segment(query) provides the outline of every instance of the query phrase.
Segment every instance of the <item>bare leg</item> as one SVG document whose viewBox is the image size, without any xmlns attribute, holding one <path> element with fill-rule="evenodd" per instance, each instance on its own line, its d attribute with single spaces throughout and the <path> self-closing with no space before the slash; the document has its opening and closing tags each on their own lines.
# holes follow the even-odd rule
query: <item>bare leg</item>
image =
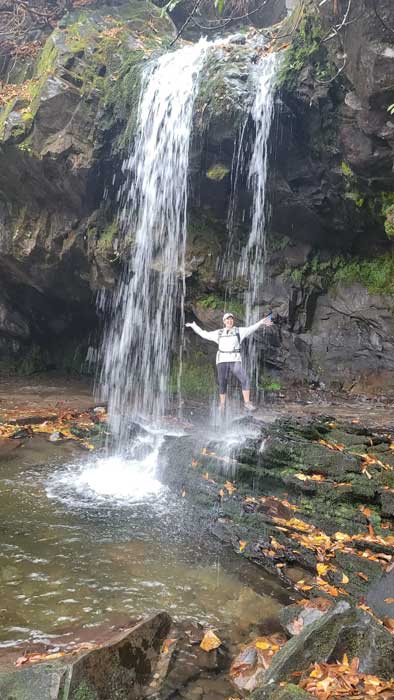
<svg viewBox="0 0 394 700">
<path fill-rule="evenodd" d="M 249 403 L 250 401 L 250 390 L 242 390 L 242 393 L 244 400 L 245 403 Z"/>
<path fill-rule="evenodd" d="M 226 404 L 226 394 L 220 394 L 220 408 L 224 409 Z"/>
</svg>

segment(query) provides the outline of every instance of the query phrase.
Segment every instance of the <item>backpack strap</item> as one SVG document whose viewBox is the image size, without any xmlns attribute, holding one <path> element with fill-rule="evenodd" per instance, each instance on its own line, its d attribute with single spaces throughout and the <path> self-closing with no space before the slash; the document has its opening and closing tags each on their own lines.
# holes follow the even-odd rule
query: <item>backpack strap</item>
<svg viewBox="0 0 394 700">
<path fill-rule="evenodd" d="M 235 327 L 237 328 L 234 328 L 236 337 L 237 337 L 238 341 L 238 348 L 230 351 L 222 350 L 220 350 L 220 339 L 223 335 L 225 331 L 225 329 L 219 329 L 218 334 L 218 351 L 222 353 L 229 354 L 239 353 L 241 350 L 241 342 L 239 328 Z"/>
</svg>

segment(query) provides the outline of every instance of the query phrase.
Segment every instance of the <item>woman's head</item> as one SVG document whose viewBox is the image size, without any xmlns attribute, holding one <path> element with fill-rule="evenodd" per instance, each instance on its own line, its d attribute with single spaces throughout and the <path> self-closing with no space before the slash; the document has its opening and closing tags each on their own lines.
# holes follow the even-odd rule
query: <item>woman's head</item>
<svg viewBox="0 0 394 700">
<path fill-rule="evenodd" d="M 223 323 L 225 328 L 230 329 L 234 326 L 234 318 L 232 314 L 230 313 L 225 313 L 223 317 Z"/>
</svg>

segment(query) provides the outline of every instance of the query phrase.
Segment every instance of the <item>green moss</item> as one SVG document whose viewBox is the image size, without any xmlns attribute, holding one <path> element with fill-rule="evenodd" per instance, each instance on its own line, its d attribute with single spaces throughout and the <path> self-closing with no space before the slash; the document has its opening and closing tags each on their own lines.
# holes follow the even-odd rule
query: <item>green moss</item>
<svg viewBox="0 0 394 700">
<path fill-rule="evenodd" d="M 328 80 L 332 75 L 332 68 L 328 58 L 327 52 L 322 42 L 323 34 L 318 10 L 310 9 L 299 24 L 291 44 L 285 55 L 285 57 L 278 75 L 277 82 L 278 86 L 282 86 L 289 89 L 295 88 L 298 76 L 306 64 L 312 65 L 313 75 L 319 80 Z"/>
<path fill-rule="evenodd" d="M 100 253 L 104 254 L 108 252 L 113 250 L 114 239 L 118 236 L 118 225 L 116 221 L 114 221 L 108 225 L 106 229 L 103 230 L 97 242 L 97 249 Z"/>
<path fill-rule="evenodd" d="M 72 691 L 71 700 L 97 700 L 97 693 L 89 687 L 86 681 L 82 681 L 78 686 L 76 690 Z"/>
<path fill-rule="evenodd" d="M 350 200 L 353 201 L 357 208 L 362 208 L 366 202 L 365 197 L 364 197 L 357 192 L 350 191 L 345 194 L 345 198 Z"/>
<path fill-rule="evenodd" d="M 0 139 L 2 139 L 4 135 L 5 128 L 7 123 L 7 120 L 9 116 L 13 110 L 16 100 L 12 99 L 9 103 L 6 104 L 0 112 Z"/>
<path fill-rule="evenodd" d="M 240 302 L 236 300 L 227 300 L 215 294 L 211 294 L 199 299 L 197 303 L 206 308 L 215 309 L 223 311 L 227 311 L 234 314 L 239 317 L 242 317 L 244 314 L 244 305 Z"/>
<path fill-rule="evenodd" d="M 384 226 L 386 234 L 389 239 L 394 238 L 394 193 L 389 192 L 381 193 L 381 199 L 382 203 L 381 212 L 384 218 Z"/>
<path fill-rule="evenodd" d="M 282 387 L 281 383 L 279 381 L 272 379 L 272 377 L 267 376 L 263 375 L 260 379 L 259 386 L 260 389 L 266 391 L 277 392 L 281 391 Z"/>
<path fill-rule="evenodd" d="M 351 284 L 355 282 L 360 282 L 371 294 L 385 294 L 394 295 L 394 254 L 388 253 L 369 260 L 358 259 L 342 260 L 338 266 L 334 276 L 333 283 L 340 282 L 347 284 Z"/>
<path fill-rule="evenodd" d="M 342 161 L 341 166 L 341 170 L 343 175 L 346 179 L 350 179 L 354 177 L 354 174 L 349 165 L 344 161 Z"/>
<path fill-rule="evenodd" d="M 220 181 L 224 179 L 228 175 L 230 171 L 228 167 L 227 167 L 222 164 L 215 164 L 207 171 L 206 175 L 208 179 L 216 181 Z"/>
<path fill-rule="evenodd" d="M 204 399 L 209 398 L 214 393 L 216 385 L 215 373 L 213 365 L 208 361 L 203 353 L 195 353 L 193 359 L 189 358 L 184 360 L 182 365 L 181 382 L 181 395 L 187 398 Z M 177 393 L 178 387 L 178 382 L 179 364 L 175 363 L 172 368 L 170 377 L 169 390 L 173 394 Z"/>
</svg>

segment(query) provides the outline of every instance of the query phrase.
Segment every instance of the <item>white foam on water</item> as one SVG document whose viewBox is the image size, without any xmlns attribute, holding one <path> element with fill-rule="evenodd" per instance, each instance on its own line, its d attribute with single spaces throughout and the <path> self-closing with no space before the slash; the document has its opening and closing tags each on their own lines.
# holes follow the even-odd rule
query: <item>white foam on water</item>
<svg viewBox="0 0 394 700">
<path fill-rule="evenodd" d="M 91 460 L 82 465 L 70 465 L 65 469 L 51 476 L 46 485 L 47 497 L 54 498 L 76 505 L 88 505 L 93 502 L 105 501 L 139 503 L 151 497 L 156 497 L 166 489 L 156 476 L 159 462 L 159 455 L 162 439 L 159 439 L 149 454 L 141 459 L 119 454 L 99 457 Z M 142 439 L 137 442 L 141 445 L 148 443 L 147 439 Z"/>
<path fill-rule="evenodd" d="M 98 459 L 96 463 L 85 467 L 74 482 L 74 486 L 77 491 L 85 494 L 87 490 L 99 496 L 110 497 L 131 501 L 142 501 L 145 497 L 159 494 L 164 487 L 155 476 L 158 460 L 158 448 L 142 460 L 129 459 L 118 455 Z"/>
</svg>

